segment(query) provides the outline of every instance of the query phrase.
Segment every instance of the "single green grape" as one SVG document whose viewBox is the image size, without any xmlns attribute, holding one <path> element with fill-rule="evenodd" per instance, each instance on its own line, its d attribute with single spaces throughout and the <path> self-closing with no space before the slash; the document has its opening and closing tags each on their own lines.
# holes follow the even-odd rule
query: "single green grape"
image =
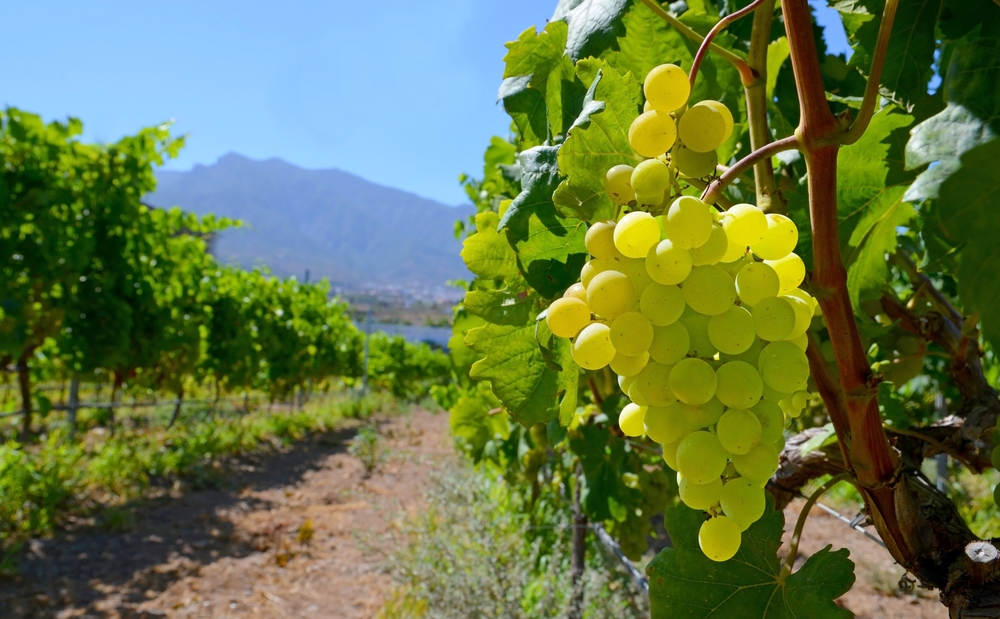
<svg viewBox="0 0 1000 619">
<path fill-rule="evenodd" d="M 684 477 L 697 484 L 706 484 L 720 477 L 727 464 L 729 455 L 719 442 L 715 435 L 706 431 L 697 431 L 689 434 L 682 440 L 678 446 L 676 454 L 677 469 Z"/>
<path fill-rule="evenodd" d="M 720 503 L 724 514 L 735 522 L 739 527 L 741 531 L 747 530 L 751 525 L 762 517 L 766 507 L 765 490 L 758 485 L 747 479 L 737 478 L 727 482 L 720 491 Z"/>
<path fill-rule="evenodd" d="M 779 456 L 773 446 L 765 443 L 756 443 L 747 454 L 733 456 L 733 463 L 741 476 L 761 485 L 764 485 L 778 468 Z"/>
<path fill-rule="evenodd" d="M 617 205 L 624 206 L 635 200 L 635 193 L 630 182 L 634 168 L 625 164 L 619 164 L 609 169 L 606 174 L 603 183 L 605 192 L 612 201 Z"/>
<path fill-rule="evenodd" d="M 730 355 L 724 353 L 720 354 L 720 359 L 724 362 L 737 361 L 743 361 L 756 368 L 759 356 L 763 348 L 762 340 L 755 337 L 749 348 L 745 351 L 736 355 Z"/>
<path fill-rule="evenodd" d="M 793 252 L 782 258 L 775 260 L 765 260 L 765 264 L 769 265 L 774 269 L 778 276 L 780 281 L 780 287 L 779 294 L 785 294 L 792 290 L 797 288 L 804 280 L 806 271 L 805 266 L 801 258 Z"/>
<path fill-rule="evenodd" d="M 697 198 L 690 196 L 681 196 L 672 203 L 666 213 L 664 231 L 666 238 L 672 241 L 675 246 L 687 249 L 699 247 L 708 241 L 713 229 L 714 217 L 711 206 Z"/>
<path fill-rule="evenodd" d="M 672 367 L 669 377 L 669 387 L 677 399 L 688 404 L 703 404 L 711 400 L 715 393 L 717 386 L 717 380 L 715 372 L 709 364 L 703 360 L 696 358 L 685 358 Z"/>
<path fill-rule="evenodd" d="M 673 367 L 650 361 L 636 377 L 634 386 L 647 406 L 664 407 L 675 403 L 677 399 L 671 390 L 668 382 Z"/>
<path fill-rule="evenodd" d="M 691 273 L 681 285 L 685 301 L 688 306 L 699 313 L 710 316 L 721 314 L 732 307 L 737 295 L 734 282 L 724 270 L 714 265 L 692 267 Z"/>
<path fill-rule="evenodd" d="M 648 213 L 640 211 L 636 211 L 626 214 L 615 227 L 613 235 L 615 248 L 625 256 L 629 258 L 645 258 L 651 247 L 657 244 L 660 240 L 661 231 L 658 223 L 654 217 Z"/>
<path fill-rule="evenodd" d="M 760 441 L 766 443 L 773 444 L 783 435 L 784 423 L 784 416 L 780 406 L 774 402 L 766 399 L 762 399 L 749 410 L 757 416 L 761 429 L 761 434 Z"/>
<path fill-rule="evenodd" d="M 578 282 L 570 286 L 563 294 L 563 298 L 575 298 L 586 303 L 586 288 L 582 283 Z"/>
<path fill-rule="evenodd" d="M 764 382 L 777 391 L 792 393 L 809 378 L 809 368 L 807 356 L 792 343 L 785 341 L 777 341 L 770 344 L 763 349 L 759 362 L 760 370 Z"/>
<path fill-rule="evenodd" d="M 708 335 L 707 329 L 710 318 L 709 316 L 698 313 L 688 306 L 678 321 L 684 325 L 688 332 L 691 343 L 687 356 L 706 358 L 712 358 L 718 351 L 712 343 Z"/>
<path fill-rule="evenodd" d="M 730 207 L 723 215 L 722 224 L 730 238 L 740 246 L 750 246 L 762 241 L 768 231 L 768 223 L 766 215 L 754 205 L 743 203 Z"/>
<path fill-rule="evenodd" d="M 765 260 L 777 260 L 786 256 L 795 249 L 798 239 L 798 231 L 793 221 L 786 216 L 772 213 L 767 215 L 768 229 L 763 239 L 756 243 L 751 243 L 750 246 L 754 254 Z"/>
<path fill-rule="evenodd" d="M 613 259 L 621 256 L 614 244 L 614 237 L 616 222 L 612 221 L 601 221 L 590 226 L 587 231 L 585 238 L 585 245 L 587 250 L 594 258 L 605 259 Z"/>
<path fill-rule="evenodd" d="M 679 407 L 679 402 L 663 407 L 649 407 L 645 417 L 645 431 L 651 440 L 661 444 L 671 443 L 682 437 L 688 430 L 685 419 Z"/>
<path fill-rule="evenodd" d="M 699 247 L 694 248 L 690 250 L 693 266 L 713 265 L 718 263 L 726 253 L 729 247 L 729 240 L 724 230 L 719 226 L 713 226 L 712 231 L 707 242 Z"/>
<path fill-rule="evenodd" d="M 690 337 L 685 326 L 679 322 L 675 322 L 669 325 L 653 327 L 653 334 L 648 351 L 651 358 L 658 363 L 666 365 L 673 365 L 685 358 L 690 347 Z"/>
<path fill-rule="evenodd" d="M 748 350 L 753 344 L 756 334 L 756 328 L 752 315 L 743 307 L 732 305 L 725 312 L 710 317 L 707 329 L 708 336 L 711 342 L 722 354 L 738 355 Z"/>
<path fill-rule="evenodd" d="M 683 113 L 677 125 L 677 133 L 685 146 L 696 152 L 706 152 L 716 149 L 725 141 L 726 133 L 725 117 L 717 110 L 709 106 L 695 104 Z"/>
<path fill-rule="evenodd" d="M 581 270 L 581 276 L 580 281 L 584 288 L 588 287 L 594 276 L 602 272 L 611 270 L 614 271 L 619 269 L 618 263 L 615 259 L 595 258 L 584 264 Z"/>
<path fill-rule="evenodd" d="M 720 260 L 720 263 L 733 264 L 737 264 L 741 265 L 745 264 L 742 259 L 746 258 L 748 251 L 748 246 L 735 242 L 732 237 L 728 237 L 728 247 L 726 252 Z"/>
<path fill-rule="evenodd" d="M 631 185 L 637 195 L 651 196 L 662 195 L 671 182 L 670 170 L 664 161 L 655 158 L 645 160 L 639 163 L 635 168 L 630 179 Z"/>
<path fill-rule="evenodd" d="M 761 262 L 751 262 L 740 269 L 737 273 L 735 283 L 738 296 L 743 304 L 750 307 L 756 306 L 763 299 L 776 296 L 780 293 L 780 278 L 771 265 Z"/>
<path fill-rule="evenodd" d="M 647 411 L 646 407 L 630 403 L 624 407 L 619 416 L 619 426 L 625 436 L 634 437 L 641 436 L 644 432 L 644 419 Z"/>
<path fill-rule="evenodd" d="M 723 414 L 717 425 L 717 434 L 720 444 L 730 453 L 736 455 L 748 454 L 752 447 L 759 442 L 761 434 L 761 427 L 758 418 L 748 410 L 736 409 L 730 409 Z"/>
<path fill-rule="evenodd" d="M 650 70 L 643 83 L 643 90 L 647 103 L 651 109 L 672 112 L 684 106 L 690 95 L 690 85 L 688 77 L 682 68 L 673 64 L 662 64 Z"/>
<path fill-rule="evenodd" d="M 610 335 L 612 344 L 618 352 L 632 356 L 637 356 L 646 352 L 653 340 L 653 327 L 647 318 L 638 312 L 630 311 L 619 316 L 612 322 Z"/>
<path fill-rule="evenodd" d="M 580 367 L 590 370 L 597 370 L 609 364 L 615 355 L 615 351 L 610 340 L 610 328 L 604 324 L 592 323 L 586 327 L 576 336 L 571 351 L 573 359 Z"/>
<path fill-rule="evenodd" d="M 632 356 L 623 354 L 617 351 L 610 363 L 611 369 L 617 374 L 624 377 L 631 377 L 637 375 L 645 366 L 648 362 L 649 358 L 649 354 L 645 352 L 639 355 Z"/>
<path fill-rule="evenodd" d="M 786 340 L 795 344 L 798 348 L 804 352 L 806 352 L 808 345 L 808 336 L 806 333 L 802 333 L 802 334 L 796 337 Z"/>
<path fill-rule="evenodd" d="M 653 283 L 644 290 L 640 298 L 640 310 L 654 326 L 665 326 L 675 323 L 683 313 L 685 306 L 682 291 L 676 286 Z"/>
<path fill-rule="evenodd" d="M 599 273 L 592 278 L 587 288 L 588 305 L 593 312 L 606 319 L 613 320 L 630 309 L 635 301 L 636 296 L 634 286 L 627 276 L 621 272 L 608 270 Z"/>
<path fill-rule="evenodd" d="M 618 262 L 620 271 L 628 276 L 633 285 L 637 298 L 641 298 L 641 296 L 648 287 L 654 283 L 654 281 L 645 268 L 645 259 L 622 258 Z"/>
<path fill-rule="evenodd" d="M 736 522 L 725 516 L 718 516 L 703 523 L 699 531 L 699 546 L 706 557 L 713 561 L 722 562 L 729 560 L 738 552 L 741 542 L 741 530 Z"/>
<path fill-rule="evenodd" d="M 628 134 L 629 143 L 636 152 L 645 157 L 654 158 L 669 151 L 677 138 L 677 128 L 674 120 L 669 113 L 653 109 L 638 116 L 630 126 Z M 633 180 L 633 188 L 639 193 L 638 189 Z"/>
<path fill-rule="evenodd" d="M 718 155 L 715 149 L 705 152 L 696 152 L 680 143 L 676 143 L 671 153 L 673 162 L 682 175 L 689 178 L 701 178 L 715 174 L 718 166 Z"/>
<path fill-rule="evenodd" d="M 723 117 L 725 125 L 725 133 L 722 141 L 728 140 L 732 133 L 734 126 L 734 118 L 731 112 L 727 106 L 720 102 L 715 100 L 704 100 L 696 104 L 710 107 L 720 113 Z"/>
<path fill-rule="evenodd" d="M 706 510 L 719 502 L 723 488 L 722 480 L 718 477 L 706 484 L 695 484 L 688 479 L 682 476 L 679 482 L 679 494 L 681 499 L 684 504 L 693 509 L 702 510 Z"/>
<path fill-rule="evenodd" d="M 672 442 L 663 445 L 663 455 L 664 461 L 671 470 L 678 471 L 677 452 L 680 444 L 687 436 L 690 432 L 685 431 L 679 438 Z"/>
<path fill-rule="evenodd" d="M 766 382 L 764 382 L 763 394 L 763 398 L 773 402 L 778 403 L 790 397 L 793 393 L 779 391 L 773 388 Z"/>
<path fill-rule="evenodd" d="M 796 312 L 790 302 L 784 297 L 767 297 L 755 304 L 752 314 L 754 319 L 757 335 L 762 339 L 770 341 L 782 340 L 790 336 L 796 325 Z"/>
<path fill-rule="evenodd" d="M 725 406 L 715 397 L 703 404 L 697 405 L 687 404 L 680 402 L 678 404 L 688 428 L 693 430 L 711 427 L 716 424 L 725 412 Z"/>
<path fill-rule="evenodd" d="M 649 250 L 645 262 L 645 268 L 652 280 L 662 285 L 676 285 L 684 281 L 692 271 L 692 259 L 689 250 L 678 247 L 671 240 L 667 239 L 661 241 Z"/>
<path fill-rule="evenodd" d="M 795 323 L 791 332 L 785 339 L 793 339 L 805 334 L 808 330 L 811 324 L 813 315 L 813 309 L 807 301 L 796 295 L 781 295 L 780 297 L 789 302 L 792 307 L 795 314 Z"/>
<path fill-rule="evenodd" d="M 716 396 L 722 403 L 731 408 L 748 409 L 757 403 L 763 395 L 763 380 L 755 367 L 743 361 L 730 361 L 720 366 L 716 371 L 717 383 Z"/>
<path fill-rule="evenodd" d="M 551 303 L 546 314 L 546 324 L 555 336 L 566 338 L 572 338 L 591 322 L 591 314 L 590 309 L 586 303 L 578 299 L 572 298 L 559 298 Z"/>
</svg>

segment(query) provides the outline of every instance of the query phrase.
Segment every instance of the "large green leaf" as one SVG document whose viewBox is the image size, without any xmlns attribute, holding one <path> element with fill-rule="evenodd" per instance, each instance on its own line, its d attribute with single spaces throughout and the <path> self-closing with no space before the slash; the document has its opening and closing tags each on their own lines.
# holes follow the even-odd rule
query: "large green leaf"
<svg viewBox="0 0 1000 619">
<path fill-rule="evenodd" d="M 996 213 L 1000 197 L 1000 139 L 996 139 L 964 153 L 960 161 L 961 167 L 940 185 L 940 197 L 935 205 L 935 212 L 941 223 L 945 235 L 956 244 L 965 244 L 957 256 L 960 263 L 958 271 L 959 291 L 967 313 L 981 312 L 984 337 L 995 347 L 1000 346 L 1000 280 L 996 277 L 1000 269 L 1000 221 Z"/>
<path fill-rule="evenodd" d="M 450 410 L 450 429 L 452 434 L 474 458 L 479 459 L 487 442 L 491 440 L 506 440 L 510 434 L 510 424 L 505 411 L 491 412 L 498 403 L 485 383 L 480 383 L 475 389 L 462 395 Z"/>
<path fill-rule="evenodd" d="M 960 39 L 979 27 L 981 36 L 1000 36 L 1000 5 L 993 0 L 946 0 L 940 19 L 940 28 L 945 37 L 952 40 Z"/>
<path fill-rule="evenodd" d="M 641 2 L 634 2 L 631 9 L 623 16 L 624 33 L 618 38 L 618 46 L 620 53 L 609 55 L 608 61 L 623 74 L 629 71 L 642 82 L 651 69 L 663 63 L 684 64 L 689 66 L 692 58 L 681 34 Z"/>
<path fill-rule="evenodd" d="M 844 261 L 848 263 L 848 291 L 853 307 L 859 307 L 859 301 L 865 292 L 879 290 L 890 285 L 892 280 L 886 257 L 895 253 L 897 246 L 897 229 L 909 223 L 916 214 L 912 206 L 901 199 L 905 188 L 897 186 L 888 189 L 880 194 L 869 206 L 855 228 L 848 242 L 851 252 Z"/>
<path fill-rule="evenodd" d="M 560 173 L 566 178 L 555 192 L 554 202 L 566 212 L 572 212 L 588 222 L 614 217 L 615 207 L 603 190 L 603 175 L 611 167 L 622 163 L 633 165 L 642 159 L 633 152 L 627 136 L 629 125 L 638 115 L 641 102 L 641 89 L 636 79 L 630 74 L 623 76 L 606 63 L 602 63 L 600 71 L 592 84 L 585 100 L 583 111 L 570 130 L 567 138 L 559 151 L 558 164 Z"/>
<path fill-rule="evenodd" d="M 513 250 L 503 235 L 497 231 L 499 216 L 491 211 L 486 211 L 475 215 L 477 232 L 466 239 L 463 244 L 461 255 L 470 271 L 480 277 L 488 279 L 506 279 L 518 276 L 516 257 Z"/>
<path fill-rule="evenodd" d="M 527 292 L 512 292 L 507 288 L 500 290 L 472 290 L 467 293 L 463 303 L 466 310 L 473 314 L 481 317 L 489 322 L 496 324 L 523 326 L 529 322 L 529 316 L 533 299 Z"/>
<path fill-rule="evenodd" d="M 845 619 L 852 616 L 851 612 L 836 605 L 833 601 L 849 590 L 854 582 L 853 564 L 846 549 L 834 551 L 828 546 L 810 557 L 798 571 L 786 577 L 781 576 L 781 563 L 777 554 L 781 541 L 784 519 L 782 513 L 773 509 L 773 500 L 768 494 L 766 514 L 744 533 L 741 547 L 736 556 L 728 561 L 719 563 L 706 558 L 698 547 L 698 532 L 705 515 L 680 504 L 668 508 L 665 515 L 667 529 L 674 547 L 661 551 L 647 567 L 652 619 L 693 619 L 738 617 L 742 619 Z"/>
<path fill-rule="evenodd" d="M 624 505 L 636 505 L 641 499 L 639 492 L 626 486 L 622 479 L 622 473 L 628 471 L 625 467 L 626 459 L 625 440 L 608 432 L 608 427 L 588 424 L 582 426 L 570 434 L 570 448 L 580 459 L 584 475 L 581 493 L 581 502 L 585 512 L 591 520 L 600 521 L 613 520 L 622 521 L 628 516 Z"/>
<path fill-rule="evenodd" d="M 527 427 L 537 423 L 544 423 L 558 417 L 557 395 L 559 390 L 559 374 L 547 365 L 535 337 L 535 325 L 520 326 L 487 324 L 481 327 L 470 331 L 466 338 L 466 345 L 484 356 L 471 367 L 470 377 L 490 381 L 493 392 L 514 420 Z"/>
<path fill-rule="evenodd" d="M 630 0 L 571 0 L 560 2 L 551 21 L 564 20 L 568 25 L 568 36 L 566 50 L 570 57 L 575 61 L 588 56 L 598 56 L 615 43 L 615 29 Z"/>
<path fill-rule="evenodd" d="M 937 162 L 920 175 L 907 192 L 904 199 L 913 202 L 937 196 L 940 184 L 959 168 L 961 154 L 1000 135 L 1000 39 L 993 38 L 978 40 L 957 48 L 953 53 L 943 87 L 947 105 L 944 110 L 916 126 L 906 147 L 906 167 L 913 169 Z"/>
</svg>

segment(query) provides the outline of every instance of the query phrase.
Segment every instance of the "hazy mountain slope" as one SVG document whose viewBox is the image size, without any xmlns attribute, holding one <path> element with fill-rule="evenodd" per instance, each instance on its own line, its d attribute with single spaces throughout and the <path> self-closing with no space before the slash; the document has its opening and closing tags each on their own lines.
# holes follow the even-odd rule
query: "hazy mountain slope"
<svg viewBox="0 0 1000 619">
<path fill-rule="evenodd" d="M 450 207 L 403 191 L 381 186 L 340 170 L 305 170 L 278 159 L 256 161 L 231 153 L 210 166 L 196 166 L 188 172 L 160 171 L 158 190 L 146 199 L 152 205 L 162 207 L 176 206 L 200 214 L 210 213 L 246 221 L 248 229 L 223 232 L 214 249 L 222 260 L 243 265 L 267 264 L 276 274 L 301 276 L 308 267 L 314 280 L 325 276 L 335 284 L 357 285 L 361 283 L 434 285 L 469 276 L 459 255 L 461 244 L 453 235 L 454 222 L 471 214 L 471 207 Z"/>
</svg>

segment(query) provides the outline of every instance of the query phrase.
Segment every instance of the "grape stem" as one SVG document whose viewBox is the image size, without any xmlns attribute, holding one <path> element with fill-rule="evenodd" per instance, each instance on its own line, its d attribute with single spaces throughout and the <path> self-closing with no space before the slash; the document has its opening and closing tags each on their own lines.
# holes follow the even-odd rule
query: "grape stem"
<svg viewBox="0 0 1000 619">
<path fill-rule="evenodd" d="M 884 424 L 883 425 L 887 432 L 915 438 L 925 442 L 937 448 L 942 452 L 947 454 L 957 461 L 961 462 L 972 471 L 978 470 L 976 465 L 953 449 L 931 437 L 916 431 L 908 430 Z"/>
<path fill-rule="evenodd" d="M 719 32 L 730 24 L 754 11 L 758 6 L 769 0 L 754 0 L 752 3 L 741 9 L 722 18 L 708 33 L 704 38 L 693 60 L 689 75 L 689 81 L 693 90 L 700 65 L 715 37 Z M 752 69 L 747 65 L 753 78 L 749 82 L 743 80 L 744 86 L 749 86 L 756 78 Z"/>
<path fill-rule="evenodd" d="M 848 479 L 850 474 L 844 472 L 832 478 L 825 483 L 809 497 L 800 512 L 790 541 L 788 553 L 779 578 L 782 580 L 790 575 L 796 558 L 798 554 L 798 550 L 801 537 L 807 517 L 812 508 L 819 498 L 831 488 L 837 484 Z"/>
<path fill-rule="evenodd" d="M 880 80 L 895 15 L 899 0 L 887 0 L 885 5 L 870 69 L 861 107 L 857 118 L 844 135 L 842 142 L 846 145 L 854 144 L 865 132 L 873 116 L 877 102 L 880 96 Z"/>
<path fill-rule="evenodd" d="M 750 140 L 750 150 L 755 151 L 772 141 L 767 115 L 767 82 L 768 78 L 767 55 L 774 18 L 776 0 L 765 0 L 757 9 L 754 15 L 747 61 L 756 78 L 753 83 L 744 86 L 746 105 L 748 133 Z M 783 213 L 787 211 L 786 203 L 777 185 L 771 159 L 763 159 L 754 166 L 754 176 L 758 208 L 766 213 L 771 212 Z"/>
<path fill-rule="evenodd" d="M 794 135 L 770 143 L 754 151 L 729 168 L 720 178 L 715 181 L 702 193 L 701 200 L 713 205 L 719 198 L 722 191 L 738 177 L 762 160 L 767 159 L 781 152 L 801 148 L 800 139 Z"/>
<path fill-rule="evenodd" d="M 655 0 L 641 0 L 644 4 L 683 35 L 697 43 L 700 43 L 706 38 L 682 22 L 675 16 L 661 7 Z M 742 84 L 752 83 L 755 77 L 753 72 L 745 60 L 736 54 L 711 42 L 708 48 L 735 67 L 740 75 Z"/>
</svg>

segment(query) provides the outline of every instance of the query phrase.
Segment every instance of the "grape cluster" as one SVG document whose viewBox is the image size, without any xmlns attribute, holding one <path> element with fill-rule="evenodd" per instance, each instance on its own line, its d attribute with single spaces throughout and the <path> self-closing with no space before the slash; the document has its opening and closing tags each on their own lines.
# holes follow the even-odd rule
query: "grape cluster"
<svg viewBox="0 0 1000 619">
<path fill-rule="evenodd" d="M 652 190 L 668 191 L 648 180 L 668 170 L 661 158 L 650 158 L 637 165 L 628 180 L 617 165 L 608 172 L 607 192 L 613 200 L 632 209 L 617 221 L 598 222 L 589 228 L 585 242 L 592 259 L 581 270 L 581 280 L 550 305 L 545 318 L 554 335 L 572 339 L 572 357 L 583 369 L 596 370 L 610 365 L 631 402 L 620 412 L 619 425 L 625 436 L 644 435 L 662 445 L 665 462 L 678 473 L 681 501 L 709 514 L 698 536 L 704 554 L 715 561 L 726 561 L 738 551 L 742 532 L 764 514 L 764 485 L 777 468 L 786 418 L 799 415 L 806 403 L 809 367 L 806 355 L 807 332 L 818 309 L 816 301 L 799 287 L 805 276 L 804 262 L 793 252 L 799 236 L 793 221 L 779 214 L 765 214 L 751 204 L 738 204 L 721 213 L 697 198 L 683 195 L 672 200 L 659 217 L 644 209 L 652 200 Z M 648 115 L 684 105 L 688 95 L 687 84 L 673 78 L 682 70 L 669 64 L 652 71 L 645 85 L 648 110 L 631 125 L 630 140 L 635 150 L 644 156 L 657 157 L 674 144 L 674 117 L 666 113 L 655 122 Z M 716 131 L 708 119 L 721 112 L 699 113 L 698 125 L 711 125 L 702 132 L 684 126 L 696 104 L 680 115 L 680 139 L 707 151 L 724 141 L 727 131 Z M 670 82 L 679 91 L 668 91 L 662 84 Z"/>
</svg>

